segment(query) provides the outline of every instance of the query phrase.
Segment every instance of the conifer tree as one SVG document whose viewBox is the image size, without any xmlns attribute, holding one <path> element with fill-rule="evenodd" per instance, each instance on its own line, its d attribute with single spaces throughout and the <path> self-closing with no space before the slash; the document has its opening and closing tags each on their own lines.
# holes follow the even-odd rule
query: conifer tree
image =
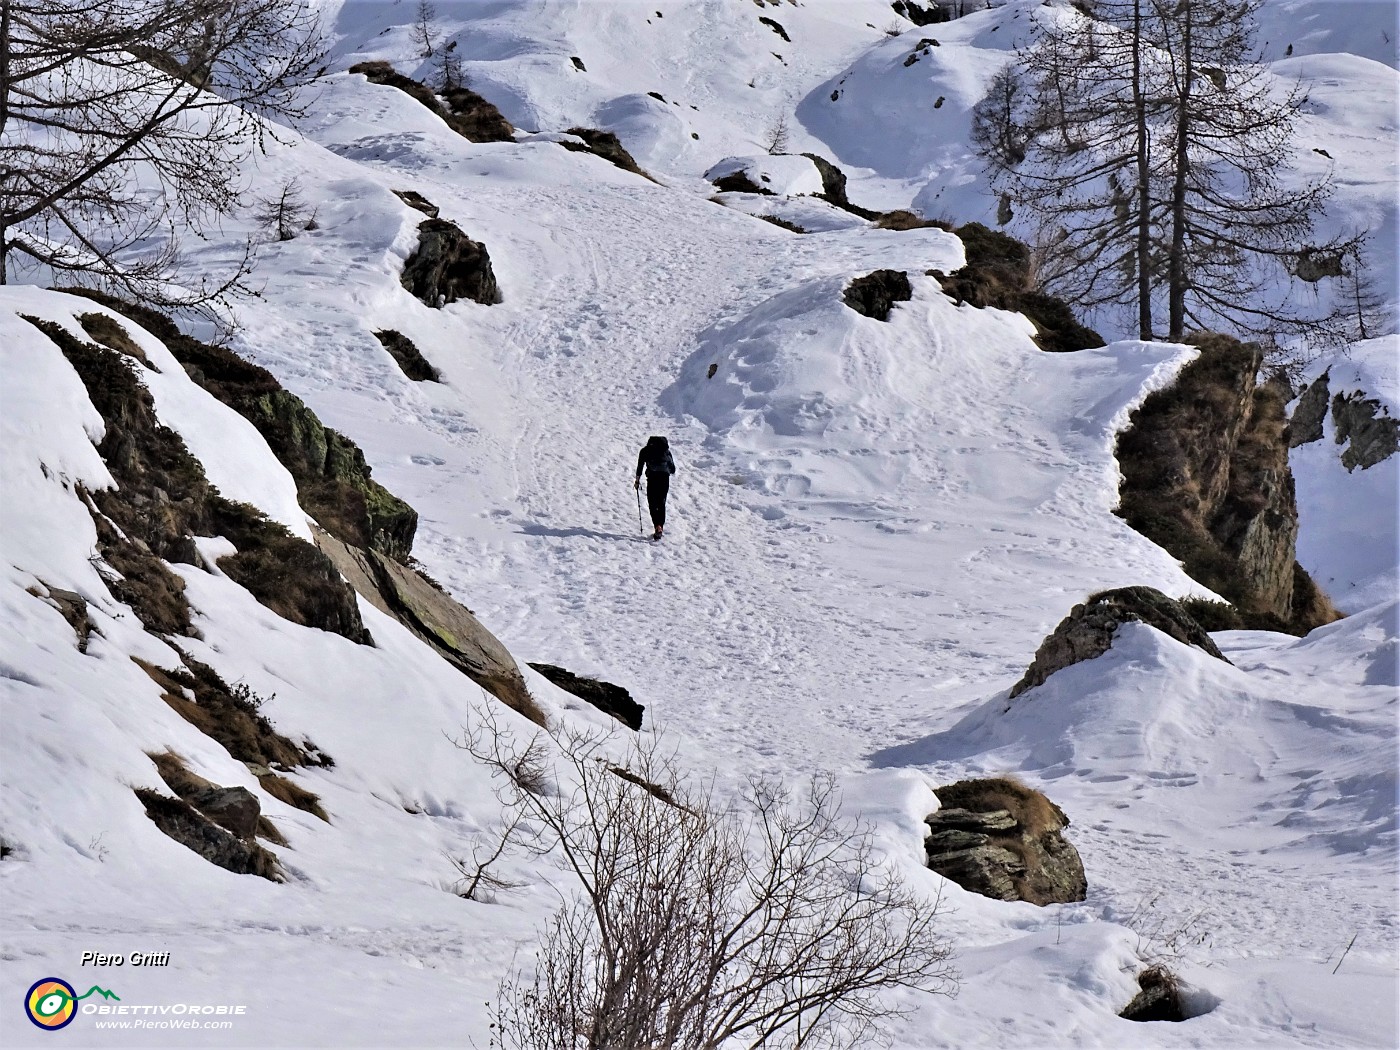
<svg viewBox="0 0 1400 1050">
<path fill-rule="evenodd" d="M 1321 308 L 1311 314 L 1297 305 L 1315 297 L 1288 295 L 1301 256 L 1355 254 L 1355 238 L 1314 243 L 1314 223 L 1331 193 L 1331 181 L 1290 179 L 1294 114 L 1306 99 L 1302 85 L 1281 83 L 1254 55 L 1255 17 L 1262 0 L 1097 0 L 1090 12 L 1056 8 L 1041 19 L 1042 30 L 1000 77 L 974 113 L 973 137 L 999 191 L 1042 232 L 1045 277 L 1053 289 L 1083 306 L 1136 306 L 1140 337 L 1181 338 L 1190 329 L 1226 327 L 1254 336 L 1326 331 L 1335 316 Z"/>
</svg>

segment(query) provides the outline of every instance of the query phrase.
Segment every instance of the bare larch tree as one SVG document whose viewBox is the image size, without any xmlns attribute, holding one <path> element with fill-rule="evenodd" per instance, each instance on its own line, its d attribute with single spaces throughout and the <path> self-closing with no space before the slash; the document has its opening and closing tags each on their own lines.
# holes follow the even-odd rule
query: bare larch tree
<svg viewBox="0 0 1400 1050">
<path fill-rule="evenodd" d="M 1044 16 L 1041 31 L 997 80 L 974 114 L 973 137 L 997 187 L 1040 232 L 1044 279 L 1054 290 L 1083 306 L 1136 305 L 1140 338 L 1151 338 L 1164 312 L 1166 337 L 1180 339 L 1190 328 L 1232 328 L 1249 335 L 1324 334 L 1334 326 L 1335 314 L 1299 307 L 1313 297 L 1295 294 L 1299 257 L 1359 257 L 1356 237 L 1314 241 L 1314 226 L 1331 193 L 1331 181 L 1290 177 L 1294 115 L 1306 99 L 1303 86 L 1278 79 L 1254 55 L 1255 17 L 1262 0 L 1096 0 L 1089 15 L 1064 8 Z"/>
</svg>

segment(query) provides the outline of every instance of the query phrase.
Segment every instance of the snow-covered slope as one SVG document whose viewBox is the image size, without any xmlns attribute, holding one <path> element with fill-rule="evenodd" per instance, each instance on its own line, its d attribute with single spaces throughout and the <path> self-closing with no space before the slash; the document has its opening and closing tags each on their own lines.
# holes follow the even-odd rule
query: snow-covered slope
<svg viewBox="0 0 1400 1050">
<path fill-rule="evenodd" d="M 1008 702 L 1005 694 L 1048 629 L 1091 590 L 1130 583 L 1204 595 L 1169 556 L 1112 516 L 1118 480 L 1112 441 L 1132 408 L 1191 358 L 1191 348 L 1129 341 L 1066 356 L 1040 353 L 1022 316 L 956 304 L 925 271 L 957 268 L 964 249 L 943 230 L 882 231 L 812 200 L 767 205 L 816 232 L 799 236 L 714 202 L 701 174 L 725 158 L 758 156 L 780 112 L 791 116 L 789 151 L 812 150 L 843 164 L 857 203 L 972 219 L 987 215 L 965 141 L 967 112 L 1035 6 L 1026 3 L 893 37 L 885 3 L 437 3 L 439 26 L 479 90 L 522 130 L 517 143 L 468 143 L 410 97 L 338 70 L 372 57 L 425 77 L 404 3 L 332 5 L 336 60 L 311 116 L 247 175 L 262 194 L 296 177 L 320 227 L 261 249 L 262 296 L 239 307 L 235 345 L 363 447 L 378 479 L 421 513 L 416 557 L 524 661 L 548 661 L 628 686 L 687 766 L 728 793 L 748 775 L 834 773 L 888 855 L 931 900 L 942 892 L 964 982 L 957 1002 L 909 993 L 895 1046 L 1395 1045 L 1397 608 L 1380 583 L 1350 618 L 1301 640 L 1247 631 L 1217 637 L 1233 667 L 1130 624 L 1110 652 Z M 375 648 L 283 621 L 218 571 L 179 566 L 202 636 L 179 645 L 258 697 L 279 731 L 335 757 L 295 777 L 321 797 L 329 823 L 263 795 L 264 811 L 287 839 L 282 885 L 217 869 L 154 829 L 131 788 L 161 786 L 148 753 L 171 749 L 212 782 L 258 790 L 251 771 L 174 713 L 133 656 L 167 668 L 177 656 L 112 598 L 94 564 L 93 520 L 75 491 L 111 483 L 93 448 L 103 426 L 70 365 L 21 313 L 75 325 L 94 304 L 36 290 L 0 289 L 2 507 L 0 735 L 3 937 L 4 1045 L 442 1046 L 489 1042 L 484 1004 L 512 965 L 530 966 L 537 929 L 568 885 L 545 861 L 516 858 L 507 871 L 523 885 L 488 904 L 457 899 L 451 862 L 502 817 L 485 772 L 452 743 L 487 698 L 393 620 L 361 602 Z M 923 868 L 922 817 L 936 806 L 932 785 L 1005 770 L 1044 790 L 1069 813 L 1091 886 L 1085 903 L 1038 908 L 975 897 Z M 242 418 L 204 395 L 154 337 L 123 321 L 159 370 L 140 369 L 163 423 L 180 433 L 219 487 L 300 533 L 308 528 L 289 476 Z M 98 1032 L 84 1015 L 59 1037 L 37 1031 L 15 1004 L 46 975 L 113 988 L 126 1003 L 243 1003 L 230 1030 Z M 397 280 L 421 217 L 391 193 L 414 189 L 489 249 L 504 302 L 424 307 Z M 1394 123 L 1375 141 L 1393 71 L 1372 51 L 1336 62 L 1331 130 L 1354 125 L 1355 208 L 1394 230 Z M 1303 563 L 1338 581 L 1385 573 L 1395 507 L 1366 496 L 1348 531 L 1313 520 L 1330 480 L 1303 465 Z M 630 481 L 637 448 L 649 433 L 668 433 L 679 462 L 665 542 L 643 542 Z M 1179 1026 L 1119 1020 L 1142 964 L 1165 956 L 1192 986 L 1198 1016 Z M 881 267 L 907 270 L 914 294 L 881 323 L 842 305 L 847 281 Z M 656 183 L 549 140 L 575 124 L 615 129 Z M 443 384 L 408 382 L 372 333 L 386 327 L 407 334 L 443 374 Z M 81 654 L 46 587 L 82 594 L 100 631 Z M 171 952 L 163 969 L 79 967 L 86 950 Z M 193 266 L 230 258 L 255 224 L 248 217 L 188 252 Z M 573 700 L 527 670 L 531 690 L 556 719 L 585 720 Z M 1291 62 L 1334 60 L 1300 43 Z M 1354 82 L 1365 106 L 1337 103 Z"/>
<path fill-rule="evenodd" d="M 1365 467 L 1344 465 L 1336 420 L 1329 410 L 1322 420 L 1322 437 L 1294 448 L 1289 459 L 1297 480 L 1300 513 L 1299 560 L 1346 612 L 1357 612 L 1395 596 L 1400 588 L 1400 520 L 1400 454 Z M 1400 340 L 1389 335 L 1355 344 L 1345 359 L 1317 363 L 1310 378 L 1315 379 L 1327 368 L 1329 394 L 1377 402 L 1381 418 L 1400 419 Z"/>
</svg>

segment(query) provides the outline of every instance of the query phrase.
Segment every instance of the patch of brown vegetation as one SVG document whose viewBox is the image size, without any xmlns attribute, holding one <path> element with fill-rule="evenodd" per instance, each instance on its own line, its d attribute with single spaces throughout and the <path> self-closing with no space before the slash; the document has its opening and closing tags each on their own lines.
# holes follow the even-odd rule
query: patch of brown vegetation
<svg viewBox="0 0 1400 1050">
<path fill-rule="evenodd" d="M 460 134 L 474 142 L 513 141 L 515 129 L 494 104 L 475 92 L 465 87 L 448 89 L 443 95 L 450 109 L 448 124 Z"/>
<path fill-rule="evenodd" d="M 133 340 L 125 328 L 108 315 L 94 312 L 78 315 L 77 320 L 91 339 L 104 346 L 133 358 L 155 371 L 160 371 L 150 363 L 141 347 Z"/>
<path fill-rule="evenodd" d="M 1005 775 L 997 777 L 959 781 L 949 785 L 938 787 L 935 792 L 942 807 L 952 809 L 964 809 L 974 812 L 1008 811 L 1016 818 L 1019 825 L 1032 835 L 1038 836 L 1068 826 L 1069 820 L 1060 808 L 1041 792 L 1026 785 L 1012 776 Z"/>
<path fill-rule="evenodd" d="M 200 809 L 198 798 L 205 793 L 222 790 L 220 786 L 190 771 L 181 756 L 169 750 L 162 752 L 147 753 L 154 763 L 161 778 L 177 797 Z M 256 836 L 280 846 L 288 846 L 288 841 L 267 817 L 259 815 L 256 822 Z M 216 821 L 221 822 L 211 814 L 206 814 Z"/>
<path fill-rule="evenodd" d="M 33 318 L 26 318 L 54 341 L 77 372 L 106 427 L 97 450 L 120 487 L 91 493 L 92 502 L 121 532 L 98 526 L 100 548 L 116 560 L 112 567 L 127 577 L 118 589 L 132 598 L 139 617 L 143 609 L 154 613 L 149 629 L 188 635 L 190 628 L 182 591 L 153 559 L 199 565 L 194 536 L 227 536 L 239 552 L 220 560 L 220 567 L 263 604 L 293 622 L 335 632 L 362 644 L 372 641 L 360 618 L 353 594 L 321 552 L 249 506 L 223 499 L 177 433 L 157 422 L 152 398 L 121 354 L 75 338 L 59 325 Z"/>
<path fill-rule="evenodd" d="M 389 62 L 376 60 L 357 63 L 347 72 L 364 75 L 372 83 L 393 87 L 407 94 L 442 119 L 454 131 L 473 142 L 514 141 L 514 129 L 494 105 L 478 94 L 464 87 L 450 89 L 442 95 L 448 105 L 444 107 L 435 92 L 426 85 L 396 71 Z"/>
<path fill-rule="evenodd" d="M 187 721 L 219 743 L 236 759 L 248 764 L 286 768 L 307 764 L 318 764 L 308 753 L 277 731 L 259 709 L 261 702 L 245 687 L 231 687 L 208 665 L 185 655 L 183 668 L 165 669 L 136 657 L 131 657 L 163 691 L 162 699 Z"/>
<path fill-rule="evenodd" d="M 364 75 L 371 83 L 397 88 L 413 98 L 426 108 L 441 115 L 441 107 L 434 92 L 422 83 L 397 72 L 389 62 L 380 60 L 360 62 L 349 68 L 348 73 Z"/>
<path fill-rule="evenodd" d="M 330 757 L 300 746 L 278 732 L 268 718 L 259 711 L 262 701 L 245 686 L 230 687 L 211 667 L 184 654 L 184 668 L 165 669 L 138 658 L 131 657 L 162 690 L 162 698 L 178 715 L 223 746 L 234 758 L 253 768 L 264 790 L 288 804 L 328 820 L 317 795 L 272 772 L 272 766 L 283 770 L 306 765 L 333 766 Z M 167 776 L 167 783 L 180 794 L 180 787 Z"/>
<path fill-rule="evenodd" d="M 664 803 L 673 807 L 689 811 L 675 797 L 673 793 L 663 786 L 655 783 L 645 778 L 625 767 L 613 764 L 607 764 L 608 771 L 622 779 L 641 788 L 653 797 Z"/>
<path fill-rule="evenodd" d="M 1123 476 L 1117 512 L 1128 524 L 1182 561 L 1185 572 L 1235 605 L 1239 626 L 1301 634 L 1341 616 L 1296 562 L 1297 510 L 1288 456 L 1285 392 L 1277 385 L 1256 383 L 1263 348 L 1214 333 L 1189 337 L 1202 353 L 1180 372 L 1173 386 L 1153 393 L 1131 414 L 1129 427 L 1118 436 L 1116 453 Z"/>
<path fill-rule="evenodd" d="M 265 773 L 257 777 L 259 783 L 267 793 L 295 808 L 308 812 L 330 824 L 329 818 L 320 803 L 319 796 L 295 783 L 286 777 L 273 773 Z"/>
<path fill-rule="evenodd" d="M 190 606 L 184 594 L 185 582 L 169 570 L 161 559 L 137 546 L 121 535 L 109 517 L 92 509 L 92 515 L 98 538 L 98 551 L 105 566 L 118 575 L 99 567 L 98 571 L 113 597 L 130 608 L 147 631 L 163 636 L 202 637 L 192 623 Z M 89 494 L 90 508 L 98 502 Z"/>
<path fill-rule="evenodd" d="M 953 223 L 941 219 L 926 219 L 910 210 L 894 210 L 879 215 L 875 222 L 876 228 L 900 231 L 905 231 L 923 228 L 937 228 L 951 233 L 954 229 Z"/>
<path fill-rule="evenodd" d="M 938 271 L 929 272 L 939 281 L 944 291 L 960 305 L 965 302 L 977 308 L 992 307 L 1023 313 L 1037 326 L 1036 342 L 1044 351 L 1066 352 L 1106 345 L 1100 335 L 1077 322 L 1065 301 L 1036 289 L 1031 275 L 1029 247 L 1016 239 L 978 223 L 969 223 L 954 231 L 964 244 L 966 264 L 947 276 Z"/>
</svg>

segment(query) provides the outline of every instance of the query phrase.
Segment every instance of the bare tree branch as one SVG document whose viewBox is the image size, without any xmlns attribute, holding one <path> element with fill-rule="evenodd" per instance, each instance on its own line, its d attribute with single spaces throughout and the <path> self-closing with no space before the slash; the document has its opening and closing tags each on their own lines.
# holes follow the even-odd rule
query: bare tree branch
<svg viewBox="0 0 1400 1050">
<path fill-rule="evenodd" d="M 879 860 L 869 830 L 842 820 L 832 779 L 815 777 L 799 800 L 777 783 L 756 779 L 733 808 L 683 782 L 673 759 L 648 746 L 632 744 L 623 778 L 600 737 L 559 731 L 553 790 L 527 791 L 515 787 L 520 748 L 491 720 L 462 744 L 495 771 L 509 809 L 522 813 L 548 838 L 578 891 L 546 925 L 533 975 L 505 979 L 493 1008 L 495 1046 L 536 1050 L 718 1050 L 722 1046 L 815 1048 L 868 1045 L 897 1011 L 886 993 L 902 987 L 953 995 L 957 981 L 948 944 L 936 931 L 940 900 L 916 890 Z"/>
<path fill-rule="evenodd" d="M 321 56 L 317 15 L 309 0 L 0 0 L 0 36 L 6 45 L 0 63 L 0 283 L 8 279 L 19 254 L 39 266 L 84 277 L 168 307 L 217 301 L 239 288 L 251 257 L 247 250 L 232 273 L 188 287 L 173 283 L 178 237 L 188 229 L 196 233 L 238 205 L 240 167 L 250 151 L 263 148 L 270 133 L 264 114 L 298 115 L 304 101 L 297 91 L 310 79 Z"/>
</svg>

